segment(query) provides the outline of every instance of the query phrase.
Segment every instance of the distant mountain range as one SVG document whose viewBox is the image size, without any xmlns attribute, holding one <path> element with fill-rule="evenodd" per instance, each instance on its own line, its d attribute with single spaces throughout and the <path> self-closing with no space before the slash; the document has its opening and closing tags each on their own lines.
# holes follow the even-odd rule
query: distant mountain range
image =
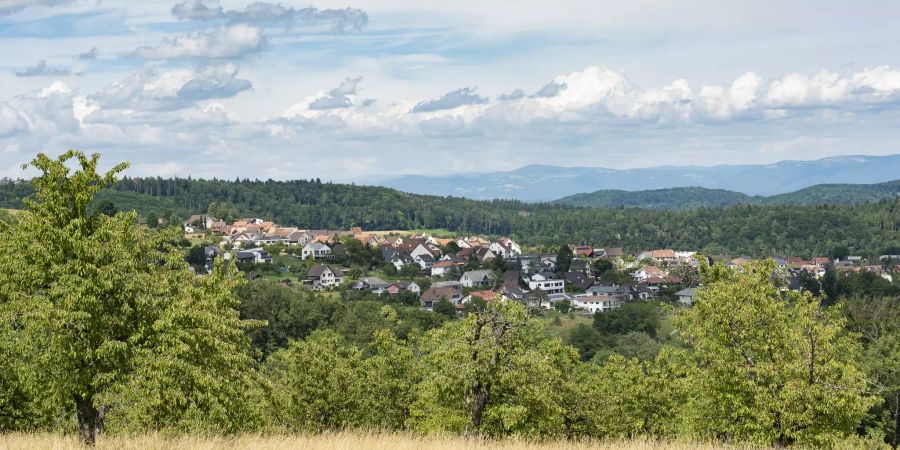
<svg viewBox="0 0 900 450">
<path fill-rule="evenodd" d="M 839 156 L 810 161 L 784 161 L 767 165 L 671 166 L 665 166 L 625 170 L 591 167 L 564 167 L 544 165 L 530 165 L 512 171 L 443 176 L 408 175 L 370 183 L 413 193 L 481 199 L 507 198 L 528 201 L 551 201 L 575 194 L 605 190 L 639 191 L 683 187 L 696 187 L 726 190 L 751 196 L 769 196 L 793 192 L 814 185 L 842 183 L 880 183 L 900 178 L 900 155 L 884 156 Z"/>
<path fill-rule="evenodd" d="M 640 191 L 604 190 L 568 196 L 553 202 L 567 205 L 591 207 L 625 207 L 664 210 L 723 207 L 740 204 L 769 205 L 803 205 L 852 204 L 898 197 L 900 193 L 900 179 L 888 182 L 875 184 L 825 184 L 808 187 L 794 192 L 768 196 L 753 196 L 727 190 L 696 187 L 674 188 Z"/>
</svg>

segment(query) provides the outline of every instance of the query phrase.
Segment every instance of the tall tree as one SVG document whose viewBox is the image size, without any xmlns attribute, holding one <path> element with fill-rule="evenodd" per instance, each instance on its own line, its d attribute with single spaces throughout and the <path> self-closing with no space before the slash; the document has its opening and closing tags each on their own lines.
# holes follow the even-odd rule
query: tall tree
<svg viewBox="0 0 900 450">
<path fill-rule="evenodd" d="M 562 274 L 568 271 L 571 265 L 573 258 L 573 253 L 571 249 L 568 245 L 564 244 L 559 247 L 556 259 L 556 271 L 558 274 Z"/>
<path fill-rule="evenodd" d="M 693 425 L 699 434 L 771 445 L 833 446 L 837 442 L 854 434 L 866 411 L 878 401 L 867 394 L 864 375 L 854 362 L 861 349 L 854 337 L 846 332 L 844 319 L 836 309 L 822 309 L 818 298 L 807 292 L 782 294 L 772 281 L 774 262 L 770 260 L 745 266 L 741 272 L 718 266 L 705 271 L 705 285 L 698 290 L 693 307 L 679 318 L 679 326 L 692 350 L 696 366 L 694 389 L 704 394 L 693 397 Z"/>
<path fill-rule="evenodd" d="M 182 255 L 167 244 L 174 238 L 136 225 L 135 213 L 117 213 L 112 218 L 88 209 L 98 191 L 112 183 L 127 164 L 120 164 L 105 174 L 97 173 L 99 154 L 88 157 L 77 151 L 68 151 L 54 160 L 40 153 L 30 165 L 41 172 L 33 181 L 34 199 L 26 199 L 27 210 L 19 223 L 5 230 L 0 243 L 0 345 L 10 356 L 4 360 L 18 376 L 23 391 L 37 403 L 56 405 L 62 412 L 76 415 L 81 441 L 93 446 L 96 432 L 112 419 L 121 424 L 139 420 L 154 428 L 206 419 L 233 430 L 242 397 L 251 362 L 244 328 L 248 325 L 238 319 L 231 289 L 240 279 L 221 270 L 209 277 L 195 277 L 188 271 Z M 80 166 L 74 173 L 68 166 L 72 159 Z"/>
</svg>

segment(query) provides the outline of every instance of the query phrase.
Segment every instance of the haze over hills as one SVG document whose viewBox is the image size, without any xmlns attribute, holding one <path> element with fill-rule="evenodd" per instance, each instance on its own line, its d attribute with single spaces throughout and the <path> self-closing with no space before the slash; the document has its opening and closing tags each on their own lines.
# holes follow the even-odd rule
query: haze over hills
<svg viewBox="0 0 900 450">
<path fill-rule="evenodd" d="M 810 161 L 784 161 L 767 165 L 671 166 L 667 166 L 622 170 L 592 167 L 563 167 L 547 165 L 530 165 L 512 171 L 440 176 L 407 175 L 371 183 L 413 193 L 436 195 L 450 195 L 478 199 L 506 198 L 527 201 L 551 201 L 575 194 L 607 190 L 635 191 L 681 187 L 697 187 L 727 190 L 752 196 L 769 196 L 791 192 L 819 184 L 850 183 L 880 183 L 900 178 L 900 154 L 885 156 L 839 156 Z"/>
<path fill-rule="evenodd" d="M 699 187 L 685 187 L 639 191 L 607 190 L 571 195 L 555 201 L 554 203 L 588 207 L 625 207 L 664 210 L 725 207 L 740 204 L 765 205 L 805 205 L 850 204 L 894 198 L 900 195 L 900 179 L 888 182 L 873 184 L 825 184 L 813 186 L 789 193 L 767 196 L 752 196 L 737 192 L 719 189 L 711 189 Z"/>
</svg>

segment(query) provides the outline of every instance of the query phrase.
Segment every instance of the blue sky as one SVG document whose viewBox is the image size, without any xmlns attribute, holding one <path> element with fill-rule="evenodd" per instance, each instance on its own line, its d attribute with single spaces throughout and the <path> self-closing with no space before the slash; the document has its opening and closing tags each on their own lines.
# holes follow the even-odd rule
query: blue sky
<svg viewBox="0 0 900 450">
<path fill-rule="evenodd" d="M 512 169 L 532 163 L 622 168 L 677 164 L 767 163 L 787 159 L 813 159 L 835 155 L 900 153 L 900 11 L 896 1 L 648 1 L 616 2 L 568 0 L 551 2 L 347 0 L 314 2 L 77 0 L 0 0 L 0 143 L 0 178 L 25 176 L 19 167 L 37 152 L 59 153 L 70 147 L 104 154 L 106 162 L 132 161 L 131 176 L 310 178 L 357 181 L 404 173 L 435 174 Z"/>
</svg>

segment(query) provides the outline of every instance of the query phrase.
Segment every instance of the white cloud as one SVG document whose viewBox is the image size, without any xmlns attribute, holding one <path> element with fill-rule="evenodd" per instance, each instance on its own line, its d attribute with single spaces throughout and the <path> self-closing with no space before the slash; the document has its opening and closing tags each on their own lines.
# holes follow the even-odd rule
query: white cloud
<svg viewBox="0 0 900 450">
<path fill-rule="evenodd" d="M 475 93 L 475 88 L 465 87 L 449 92 L 436 99 L 423 101 L 416 104 L 411 110 L 412 113 L 428 112 L 432 112 L 457 108 L 466 105 L 478 105 L 487 103 L 488 99 Z"/>
<path fill-rule="evenodd" d="M 346 108 L 353 105 L 353 100 L 356 95 L 358 90 L 358 86 L 362 80 L 362 77 L 356 77 L 352 78 L 345 78 L 340 85 L 329 91 L 318 96 L 309 103 L 309 109 L 316 110 L 325 110 L 342 108 Z"/>
<path fill-rule="evenodd" d="M 0 3 L 0 16 L 11 14 L 23 10 L 28 7 L 40 6 L 44 6 L 48 7 L 53 6 L 59 6 L 67 4 L 74 3 L 75 0 L 2 0 Z"/>
<path fill-rule="evenodd" d="M 154 68 L 135 74 L 120 82 L 113 83 L 89 98 L 103 109 L 156 110 L 167 110 L 185 108 L 200 100 L 232 97 L 241 92 L 252 88 L 250 81 L 238 78 L 238 67 L 232 63 L 194 68 L 163 71 Z"/>
<path fill-rule="evenodd" d="M 161 44 L 153 47 L 140 47 L 135 52 L 139 57 L 149 60 L 159 60 L 183 58 L 187 57 L 213 59 L 238 58 L 261 51 L 266 46 L 266 41 L 259 28 L 241 24 L 231 26 L 221 27 L 211 32 L 201 33 L 192 33 L 164 40 Z"/>
<path fill-rule="evenodd" d="M 298 9 L 283 6 L 279 4 L 263 2 L 255 2 L 240 10 L 225 10 L 216 3 L 208 3 L 202 0 L 187 0 L 174 6 L 171 11 L 174 16 L 183 20 L 208 20 L 225 19 L 237 23 L 280 23 L 287 26 L 300 25 L 313 25 L 319 23 L 329 23 L 332 31 L 343 33 L 350 31 L 360 31 L 366 28 L 368 20 L 367 14 L 363 10 L 350 8 L 319 10 L 313 7 Z"/>
<path fill-rule="evenodd" d="M 49 66 L 45 60 L 41 60 L 33 66 L 23 68 L 14 71 L 14 74 L 18 77 L 51 76 L 65 76 L 70 74 L 70 70 L 63 67 Z"/>
</svg>

